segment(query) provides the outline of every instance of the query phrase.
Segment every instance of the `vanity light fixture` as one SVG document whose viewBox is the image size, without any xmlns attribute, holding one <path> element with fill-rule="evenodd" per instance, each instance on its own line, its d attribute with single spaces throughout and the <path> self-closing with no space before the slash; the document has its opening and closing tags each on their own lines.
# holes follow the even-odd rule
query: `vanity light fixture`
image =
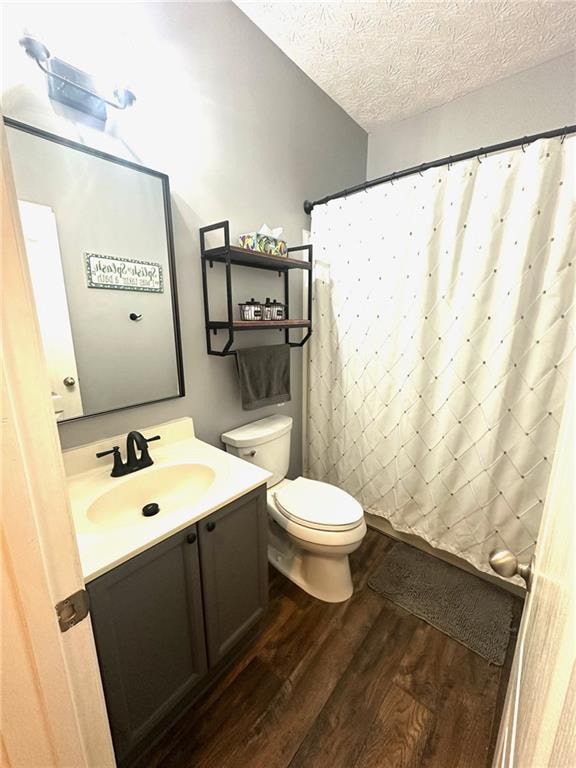
<svg viewBox="0 0 576 768">
<path fill-rule="evenodd" d="M 134 93 L 127 89 L 115 88 L 112 98 L 106 98 L 95 90 L 93 78 L 89 74 L 58 58 L 52 56 L 46 46 L 39 40 L 30 35 L 24 35 L 19 42 L 28 56 L 34 60 L 47 77 L 49 95 L 50 99 L 84 112 L 104 122 L 107 118 L 106 105 L 122 110 L 132 105 L 136 99 Z"/>
</svg>

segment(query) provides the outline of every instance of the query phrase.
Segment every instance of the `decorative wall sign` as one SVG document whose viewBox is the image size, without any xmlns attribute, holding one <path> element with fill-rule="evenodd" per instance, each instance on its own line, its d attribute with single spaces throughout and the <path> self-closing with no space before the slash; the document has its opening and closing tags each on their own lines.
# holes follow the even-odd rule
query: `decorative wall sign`
<svg viewBox="0 0 576 768">
<path fill-rule="evenodd" d="M 162 266 L 158 263 L 149 262 L 86 252 L 84 254 L 87 278 L 89 288 L 128 290 L 142 292 L 156 292 L 160 293 L 164 292 Z"/>
</svg>

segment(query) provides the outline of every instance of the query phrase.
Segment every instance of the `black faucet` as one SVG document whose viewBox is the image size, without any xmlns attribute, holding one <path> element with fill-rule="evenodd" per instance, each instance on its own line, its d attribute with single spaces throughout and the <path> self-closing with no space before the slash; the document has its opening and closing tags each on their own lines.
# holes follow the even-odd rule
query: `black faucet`
<svg viewBox="0 0 576 768">
<path fill-rule="evenodd" d="M 126 463 L 123 462 L 119 446 L 115 446 L 110 450 L 100 452 L 96 453 L 96 457 L 100 458 L 108 455 L 113 454 L 114 458 L 113 468 L 111 474 L 112 477 L 120 477 L 150 466 L 154 463 L 148 451 L 148 443 L 160 439 L 160 434 L 150 438 L 145 438 L 139 431 L 131 431 L 127 436 L 127 459 Z M 140 457 L 136 456 L 136 449 L 140 450 Z"/>
</svg>

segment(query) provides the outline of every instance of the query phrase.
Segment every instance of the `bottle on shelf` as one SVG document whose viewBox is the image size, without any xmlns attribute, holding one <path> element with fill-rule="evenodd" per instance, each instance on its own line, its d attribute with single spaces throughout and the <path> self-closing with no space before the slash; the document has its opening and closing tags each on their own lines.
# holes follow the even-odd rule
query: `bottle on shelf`
<svg viewBox="0 0 576 768">
<path fill-rule="evenodd" d="M 273 316 L 273 305 L 268 296 L 264 305 L 262 305 L 262 320 L 270 320 L 274 319 Z"/>
<path fill-rule="evenodd" d="M 286 306 L 275 299 L 273 299 L 271 303 L 271 320 L 284 320 L 286 317 Z"/>
<path fill-rule="evenodd" d="M 239 304 L 240 312 L 240 319 L 245 321 L 256 320 L 262 320 L 262 304 L 252 297 L 249 301 L 243 302 Z"/>
</svg>

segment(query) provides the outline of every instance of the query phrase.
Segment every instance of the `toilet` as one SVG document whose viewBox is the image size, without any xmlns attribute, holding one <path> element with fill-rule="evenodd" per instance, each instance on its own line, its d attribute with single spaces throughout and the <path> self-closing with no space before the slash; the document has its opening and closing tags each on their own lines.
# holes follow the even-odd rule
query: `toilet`
<svg viewBox="0 0 576 768">
<path fill-rule="evenodd" d="M 351 495 L 333 485 L 300 477 L 294 480 L 285 479 L 289 463 L 292 417 L 275 415 L 248 424 L 223 434 L 221 438 L 228 451 L 273 473 L 267 484 L 267 502 L 269 518 L 268 558 L 272 565 L 310 595 L 327 602 L 343 602 L 351 597 L 353 588 L 348 556 L 360 546 L 367 530 L 362 507 Z"/>
</svg>

